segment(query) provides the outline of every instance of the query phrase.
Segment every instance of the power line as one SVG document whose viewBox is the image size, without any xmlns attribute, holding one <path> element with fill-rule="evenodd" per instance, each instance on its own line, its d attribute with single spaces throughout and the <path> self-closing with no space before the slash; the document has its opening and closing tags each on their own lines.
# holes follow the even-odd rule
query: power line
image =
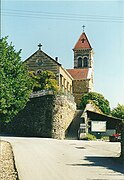
<svg viewBox="0 0 124 180">
<path fill-rule="evenodd" d="M 10 13 L 6 14 L 3 14 L 3 16 L 21 17 L 28 18 L 41 18 L 39 19 L 43 18 L 41 19 L 47 19 L 60 20 L 75 21 L 83 21 L 98 22 L 104 22 L 119 23 L 124 23 L 124 21 L 110 20 L 98 20 L 83 18 L 82 19 L 80 18 L 81 19 L 75 18 L 70 18 L 56 17 L 52 17 L 48 16 L 50 17 L 43 16 L 39 16 L 25 15 L 21 14 L 23 15 L 13 14 L 8 14 Z"/>
<path fill-rule="evenodd" d="M 2 14 L 4 15 L 2 16 L 14 16 L 18 17 L 33 18 L 51 19 L 59 20 L 63 20 L 78 21 L 84 21 L 101 22 L 109 22 L 124 23 L 124 18 L 122 17 L 103 16 L 85 15 L 73 14 L 59 13 L 43 12 L 28 11 L 14 10 L 3 10 Z"/>
<path fill-rule="evenodd" d="M 102 15 L 90 15 L 92 14 L 88 15 L 79 14 L 69 13 L 60 13 L 62 12 L 57 13 L 53 12 L 55 13 L 51 12 L 37 11 L 22 10 L 8 9 L 3 9 L 3 11 L 8 11 L 12 12 L 10 11 L 19 12 L 31 13 L 36 14 L 44 14 L 57 15 L 72 16 L 77 17 L 75 16 L 82 17 L 92 17 L 96 18 L 94 17 L 99 18 L 108 18 L 112 19 L 110 18 L 115 19 L 124 19 L 124 17 L 110 16 L 105 15 L 107 16 L 103 15 L 105 16 Z"/>
</svg>

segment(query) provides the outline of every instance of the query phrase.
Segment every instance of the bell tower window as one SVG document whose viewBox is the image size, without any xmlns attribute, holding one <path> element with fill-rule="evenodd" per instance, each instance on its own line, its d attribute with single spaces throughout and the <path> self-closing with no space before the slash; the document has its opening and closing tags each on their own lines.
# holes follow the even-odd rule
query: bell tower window
<svg viewBox="0 0 124 180">
<path fill-rule="evenodd" d="M 80 56 L 78 59 L 78 67 L 82 67 L 82 58 Z"/>
<path fill-rule="evenodd" d="M 83 62 L 83 67 L 88 67 L 88 58 L 86 57 L 84 57 Z"/>
</svg>

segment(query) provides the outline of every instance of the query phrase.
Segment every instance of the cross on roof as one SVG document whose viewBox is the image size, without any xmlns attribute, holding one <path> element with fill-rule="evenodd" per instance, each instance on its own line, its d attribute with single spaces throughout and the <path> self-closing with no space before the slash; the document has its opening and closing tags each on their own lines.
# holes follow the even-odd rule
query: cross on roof
<svg viewBox="0 0 124 180">
<path fill-rule="evenodd" d="M 81 39 L 82 43 L 84 43 L 85 39 L 83 39 L 85 38 Z"/>
<path fill-rule="evenodd" d="M 83 31 L 84 33 L 85 26 L 86 25 L 81 26 L 83 27 Z"/>
<path fill-rule="evenodd" d="M 39 49 L 40 51 L 42 46 L 41 43 L 38 44 Z"/>
</svg>

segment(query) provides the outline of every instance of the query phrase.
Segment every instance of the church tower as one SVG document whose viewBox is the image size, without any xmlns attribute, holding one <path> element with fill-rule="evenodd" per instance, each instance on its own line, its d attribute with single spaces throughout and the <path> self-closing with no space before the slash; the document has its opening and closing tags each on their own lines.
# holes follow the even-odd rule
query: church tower
<svg viewBox="0 0 124 180">
<path fill-rule="evenodd" d="M 78 108 L 80 105 L 81 98 L 83 94 L 93 91 L 93 77 L 94 73 L 93 64 L 93 50 L 85 32 L 84 31 L 83 29 L 83 33 L 82 33 L 74 47 L 73 51 L 74 53 L 74 69 L 66 69 L 73 78 L 73 94 L 75 98 L 75 101 L 77 105 Z"/>
<path fill-rule="evenodd" d="M 93 51 L 88 39 L 84 31 L 79 38 L 75 46 L 74 47 L 73 52 L 74 50 L 74 68 L 93 68 Z"/>
</svg>

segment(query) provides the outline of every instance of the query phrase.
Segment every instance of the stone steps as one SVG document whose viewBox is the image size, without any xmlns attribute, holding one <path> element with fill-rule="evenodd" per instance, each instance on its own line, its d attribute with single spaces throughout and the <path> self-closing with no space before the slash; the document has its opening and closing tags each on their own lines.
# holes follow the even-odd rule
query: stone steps
<svg viewBox="0 0 124 180">
<path fill-rule="evenodd" d="M 74 117 L 66 132 L 66 139 L 78 139 L 78 131 L 80 124 L 80 118 L 83 112 L 82 110 L 76 110 Z"/>
</svg>

